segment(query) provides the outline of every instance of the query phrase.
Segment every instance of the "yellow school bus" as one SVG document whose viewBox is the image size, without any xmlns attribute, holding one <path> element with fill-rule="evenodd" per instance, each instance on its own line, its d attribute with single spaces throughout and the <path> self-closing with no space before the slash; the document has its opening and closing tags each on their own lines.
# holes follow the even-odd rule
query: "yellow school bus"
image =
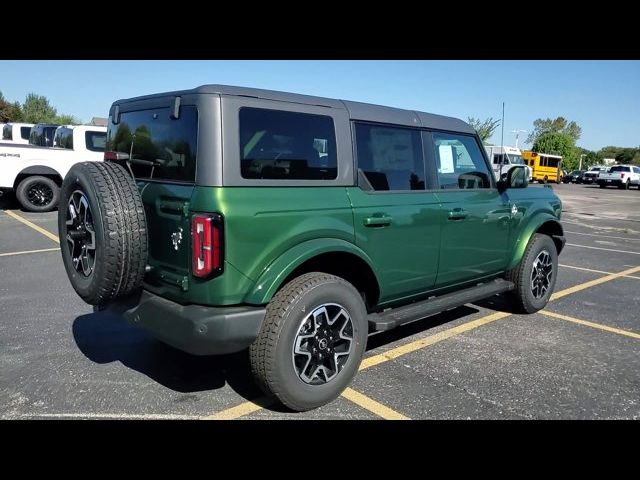
<svg viewBox="0 0 640 480">
<path fill-rule="evenodd" d="M 522 157 L 525 164 L 530 166 L 532 170 L 532 181 L 538 180 L 541 184 L 548 181 L 551 182 L 560 183 L 562 179 L 562 158 L 561 156 L 529 151 L 522 151 Z"/>
</svg>

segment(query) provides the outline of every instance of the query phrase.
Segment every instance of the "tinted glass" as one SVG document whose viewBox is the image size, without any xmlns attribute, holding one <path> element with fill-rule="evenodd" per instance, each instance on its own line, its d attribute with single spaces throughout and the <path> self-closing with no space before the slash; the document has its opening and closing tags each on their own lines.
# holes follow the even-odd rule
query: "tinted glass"
<svg viewBox="0 0 640 480">
<path fill-rule="evenodd" d="M 5 140 L 12 140 L 12 126 L 10 125 L 5 125 L 3 128 L 3 134 L 2 138 Z"/>
<path fill-rule="evenodd" d="M 179 119 L 170 119 L 170 108 L 162 108 L 120 113 L 120 122 L 116 125 L 110 122 L 107 134 L 106 150 L 130 154 L 132 171 L 137 178 L 191 182 L 195 181 L 197 143 L 198 114 L 195 106 L 181 106 Z M 96 137 L 95 146 L 99 147 L 100 140 Z"/>
<path fill-rule="evenodd" d="M 28 140 L 30 135 L 31 127 L 21 127 L 20 130 L 21 134 L 21 138 L 25 140 Z"/>
<path fill-rule="evenodd" d="M 491 188 L 489 172 L 483 156 L 474 137 L 468 136 L 443 133 L 433 133 L 435 152 L 436 165 L 441 189 Z"/>
<path fill-rule="evenodd" d="M 610 168 L 609 172 L 629 172 L 630 167 L 622 166 L 615 166 Z"/>
<path fill-rule="evenodd" d="M 425 190 L 424 164 L 420 131 L 410 129 L 355 123 L 358 168 L 363 173 L 373 190 Z"/>
<path fill-rule="evenodd" d="M 554 168 L 557 168 L 559 164 L 559 159 L 555 158 L 548 158 L 547 161 L 547 166 Z"/>
<path fill-rule="evenodd" d="M 101 152 L 105 151 L 106 141 L 106 132 L 102 132 L 86 131 L 85 134 L 85 142 L 87 150 L 98 152 Z"/>
<path fill-rule="evenodd" d="M 68 128 L 57 128 L 54 138 L 54 146 L 60 148 L 69 149 L 73 149 L 73 130 Z"/>
<path fill-rule="evenodd" d="M 240 132 L 241 172 L 242 178 L 253 179 L 272 179 L 293 180 L 312 179 L 335 179 L 337 175 L 337 162 L 335 132 L 332 117 L 302 113 L 250 108 L 242 108 L 239 115 Z"/>
</svg>

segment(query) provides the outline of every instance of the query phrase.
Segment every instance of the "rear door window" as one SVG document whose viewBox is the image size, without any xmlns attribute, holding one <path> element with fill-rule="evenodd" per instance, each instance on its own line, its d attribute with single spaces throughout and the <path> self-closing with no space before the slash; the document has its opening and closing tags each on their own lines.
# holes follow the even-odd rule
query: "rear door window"
<svg viewBox="0 0 640 480">
<path fill-rule="evenodd" d="M 116 126 L 110 121 L 105 146 L 108 151 L 123 153 L 129 155 L 132 169 L 136 178 L 158 180 L 166 180 L 191 183 L 195 181 L 197 145 L 198 114 L 195 106 L 181 106 L 179 119 L 170 118 L 170 108 L 163 108 L 126 112 L 120 113 L 120 121 Z M 99 135 L 86 144 L 97 149 L 101 145 Z"/>
<path fill-rule="evenodd" d="M 239 110 L 240 135 L 241 174 L 244 179 L 321 180 L 335 179 L 337 175 L 337 159 L 334 120 L 328 116 L 294 112 L 244 107 Z"/>
<path fill-rule="evenodd" d="M 31 127 L 21 127 L 20 130 L 21 134 L 21 138 L 24 140 L 28 140 L 30 135 Z"/>
<path fill-rule="evenodd" d="M 384 191 L 425 190 L 425 177 L 421 136 L 420 131 L 406 128 L 359 123 L 355 123 L 355 128 L 358 168 L 364 175 L 373 190 Z"/>
</svg>

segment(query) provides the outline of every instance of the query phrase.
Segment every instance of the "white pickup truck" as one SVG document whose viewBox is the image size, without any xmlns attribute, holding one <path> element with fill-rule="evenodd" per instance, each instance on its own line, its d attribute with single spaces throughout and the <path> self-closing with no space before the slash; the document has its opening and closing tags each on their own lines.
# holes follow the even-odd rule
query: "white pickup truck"
<svg viewBox="0 0 640 480">
<path fill-rule="evenodd" d="M 28 144 L 31 129 L 35 124 L 23 123 L 8 123 L 2 125 L 2 131 L 0 135 L 0 142 L 4 143 L 19 144 Z"/>
<path fill-rule="evenodd" d="M 598 175 L 597 182 L 601 189 L 610 186 L 616 186 L 622 189 L 628 189 L 632 185 L 636 185 L 640 190 L 640 167 L 629 165 L 616 165 L 609 168 L 608 171 L 602 172 Z"/>
<path fill-rule="evenodd" d="M 0 194 L 7 191 L 15 191 L 16 199 L 26 211 L 42 212 L 52 210 L 57 206 L 60 186 L 69 169 L 77 162 L 103 160 L 106 138 L 106 127 L 88 126 L 61 126 L 56 129 L 54 140 L 54 147 L 41 147 L 33 145 L 20 145 L 0 142 Z"/>
</svg>

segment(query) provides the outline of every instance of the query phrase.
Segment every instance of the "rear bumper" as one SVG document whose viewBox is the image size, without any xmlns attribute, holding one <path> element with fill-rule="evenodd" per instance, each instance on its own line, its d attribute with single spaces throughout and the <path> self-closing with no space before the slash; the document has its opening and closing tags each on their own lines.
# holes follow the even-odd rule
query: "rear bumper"
<svg viewBox="0 0 640 480">
<path fill-rule="evenodd" d="M 620 180 L 613 179 L 609 180 L 603 179 L 598 179 L 597 182 L 599 184 L 615 186 L 622 186 L 623 184 L 624 183 Z"/>
<path fill-rule="evenodd" d="M 143 291 L 134 297 L 110 304 L 106 309 L 120 314 L 128 321 L 149 331 L 160 340 L 181 350 L 196 355 L 228 354 L 242 350 L 250 345 L 256 338 L 260 330 L 266 311 L 263 307 L 238 306 L 228 307 L 208 307 L 197 305 L 181 305 L 147 291 Z"/>
</svg>

